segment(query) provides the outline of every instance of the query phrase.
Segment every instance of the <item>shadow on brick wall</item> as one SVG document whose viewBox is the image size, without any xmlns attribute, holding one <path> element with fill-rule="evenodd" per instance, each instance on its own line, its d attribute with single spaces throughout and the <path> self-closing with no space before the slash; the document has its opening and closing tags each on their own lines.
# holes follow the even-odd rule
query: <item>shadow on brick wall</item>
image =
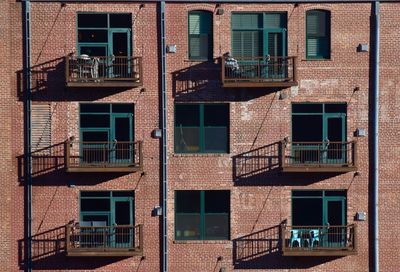
<svg viewBox="0 0 400 272">
<path fill-rule="evenodd" d="M 124 259 L 124 257 L 98 258 L 94 262 L 92 258 L 79 258 L 67 257 L 65 250 L 66 250 L 65 239 L 66 226 L 64 225 L 56 228 L 45 231 L 32 236 L 32 268 L 35 270 L 73 270 L 77 269 L 92 270 Z M 23 270 L 27 269 L 26 250 L 26 240 L 18 240 L 18 260 L 20 269 Z"/>
<path fill-rule="evenodd" d="M 216 58 L 211 61 L 197 62 L 187 62 L 189 67 L 171 72 L 172 80 L 172 94 L 176 101 L 200 101 L 248 101 L 258 97 L 273 93 L 282 89 L 280 88 L 223 88 L 221 80 L 221 58 Z"/>
<path fill-rule="evenodd" d="M 302 186 L 307 185 L 339 175 L 340 173 L 290 173 L 282 173 L 281 169 L 282 169 L 281 165 L 282 155 L 279 148 L 280 142 L 276 142 L 261 147 L 255 148 L 249 151 L 233 156 L 232 158 L 233 168 L 232 166 L 233 174 L 233 179 L 236 186 L 248 186 L 252 185 L 257 186 L 261 185 L 282 186 L 290 186 L 297 185 Z"/>
</svg>

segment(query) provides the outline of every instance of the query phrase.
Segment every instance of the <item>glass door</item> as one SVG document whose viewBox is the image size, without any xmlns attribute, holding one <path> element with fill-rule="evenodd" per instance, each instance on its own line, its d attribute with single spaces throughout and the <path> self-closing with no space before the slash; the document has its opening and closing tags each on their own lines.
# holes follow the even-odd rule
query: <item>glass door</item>
<svg viewBox="0 0 400 272">
<path fill-rule="evenodd" d="M 112 220 L 113 232 L 110 238 L 110 241 L 113 247 L 124 248 L 133 247 L 134 237 L 134 232 L 133 225 L 134 227 L 133 216 L 133 199 L 130 197 L 114 197 L 112 200 Z"/>
<path fill-rule="evenodd" d="M 337 197 L 326 197 L 324 200 L 324 225 L 326 228 L 324 232 L 325 234 L 323 237 L 323 247 L 345 247 L 346 238 L 346 231 L 344 227 L 346 222 L 345 213 L 345 199 Z"/>
<path fill-rule="evenodd" d="M 112 141 L 113 141 L 112 145 L 111 160 L 116 163 L 134 163 L 133 149 L 134 151 L 132 132 L 132 114 L 117 114 L 113 113 L 112 118 Z"/>
<path fill-rule="evenodd" d="M 284 78 L 287 77 L 287 65 L 285 57 L 286 55 L 286 29 L 266 29 L 264 37 L 264 52 L 265 58 L 264 62 L 263 77 L 274 79 Z"/>
<path fill-rule="evenodd" d="M 111 77 L 122 78 L 130 78 L 131 68 L 130 52 L 131 48 L 130 47 L 131 33 L 130 29 L 111 29 L 109 32 L 110 37 L 109 38 L 110 43 L 109 44 L 109 51 L 111 55 L 109 62 L 109 72 Z"/>
<path fill-rule="evenodd" d="M 324 163 L 331 164 L 338 164 L 346 162 L 346 154 L 345 133 L 345 114 L 337 113 L 339 114 L 331 113 L 326 113 L 324 116 L 324 138 L 322 154 L 323 159 Z"/>
</svg>

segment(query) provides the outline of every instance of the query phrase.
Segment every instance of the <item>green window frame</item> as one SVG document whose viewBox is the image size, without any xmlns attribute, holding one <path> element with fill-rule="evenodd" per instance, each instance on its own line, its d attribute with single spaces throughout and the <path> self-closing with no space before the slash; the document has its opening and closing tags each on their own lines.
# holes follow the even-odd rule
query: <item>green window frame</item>
<svg viewBox="0 0 400 272">
<path fill-rule="evenodd" d="M 324 10 L 308 10 L 306 13 L 306 59 L 330 59 L 331 27 L 330 20 L 331 22 L 331 15 L 330 11 Z"/>
<path fill-rule="evenodd" d="M 78 54 L 87 54 L 90 56 L 109 57 L 114 55 L 113 44 L 113 35 L 116 34 L 126 33 L 127 43 L 127 57 L 131 56 L 131 36 L 132 14 L 128 13 L 107 13 L 77 12 L 76 23 L 77 29 L 76 33 L 77 37 L 76 38 Z M 91 25 L 85 16 L 89 16 L 93 17 L 91 21 L 95 22 L 104 21 L 103 23 Z M 122 20 L 118 20 L 115 16 L 121 16 Z M 98 53 L 89 53 L 92 52 L 96 52 L 96 48 Z"/>
<path fill-rule="evenodd" d="M 116 203 L 119 202 L 124 202 L 129 203 L 129 216 L 130 225 L 134 225 L 134 191 L 80 191 L 79 198 L 79 221 L 82 222 L 105 221 L 107 226 L 112 226 L 117 224 Z"/>
<path fill-rule="evenodd" d="M 232 13 L 231 22 L 231 45 L 233 57 L 240 58 L 255 58 L 269 55 L 272 56 L 287 56 L 287 46 L 286 42 L 287 36 L 287 13 L 283 12 L 244 13 L 238 13 Z"/>
<path fill-rule="evenodd" d="M 328 204 L 331 200 L 340 203 L 341 203 L 341 209 L 338 215 L 341 220 L 341 225 L 344 226 L 347 224 L 347 190 L 292 190 L 292 205 L 291 209 L 292 213 L 292 226 L 303 226 L 307 225 L 314 226 L 312 225 L 320 226 L 333 225 L 328 223 L 328 210 L 329 212 Z M 311 207 L 302 209 L 307 210 L 303 212 L 297 211 L 299 207 L 296 207 L 296 203 L 298 205 L 303 201 L 309 201 L 308 205 Z M 309 224 L 301 222 L 307 220 L 308 217 L 313 215 L 320 219 L 318 222 L 313 222 Z M 313 212 L 309 210 L 314 208 L 321 208 L 321 210 Z M 298 213 L 302 214 L 297 218 Z M 300 200 L 298 202 L 293 200 Z M 297 223 L 298 220 L 301 223 Z"/>
<path fill-rule="evenodd" d="M 230 240 L 230 191 L 226 190 L 195 190 L 191 191 L 187 190 L 179 190 L 175 192 L 175 240 Z"/>
<path fill-rule="evenodd" d="M 210 103 L 206 104 L 175 104 L 174 141 L 174 147 L 175 153 L 229 153 L 229 104 L 219 104 Z"/>
<path fill-rule="evenodd" d="M 190 11 L 188 14 L 188 19 L 189 57 L 190 60 L 213 60 L 213 16 L 212 12 L 206 11 L 201 11 L 197 10 L 195 11 Z"/>
</svg>

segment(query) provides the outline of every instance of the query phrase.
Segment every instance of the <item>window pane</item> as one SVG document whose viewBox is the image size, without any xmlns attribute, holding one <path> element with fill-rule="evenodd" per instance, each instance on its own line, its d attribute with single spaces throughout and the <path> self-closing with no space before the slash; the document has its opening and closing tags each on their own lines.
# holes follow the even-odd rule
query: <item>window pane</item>
<svg viewBox="0 0 400 272">
<path fill-rule="evenodd" d="M 108 34 L 107 30 L 79 30 L 78 33 L 78 42 L 93 43 L 107 43 L 108 41 Z"/>
<path fill-rule="evenodd" d="M 131 14 L 110 14 L 110 27 L 113 28 L 131 28 L 132 24 L 132 18 Z"/>
<path fill-rule="evenodd" d="M 230 192 L 228 191 L 206 191 L 204 192 L 205 196 L 205 213 L 229 213 L 230 211 Z"/>
<path fill-rule="evenodd" d="M 189 34 L 200 34 L 200 28 L 201 14 L 199 13 L 189 13 Z"/>
<path fill-rule="evenodd" d="M 113 191 L 112 193 L 113 197 L 133 197 L 134 193 L 131 191 Z"/>
<path fill-rule="evenodd" d="M 222 128 L 214 128 L 206 127 L 208 128 L 204 128 L 204 133 L 205 137 L 204 142 L 204 147 L 205 151 L 213 151 L 224 152 L 228 152 L 228 130 L 226 127 Z"/>
<path fill-rule="evenodd" d="M 175 130 L 174 141 L 175 147 L 175 151 L 178 152 L 199 152 L 200 150 L 200 140 L 199 133 L 200 135 L 200 130 L 201 129 L 197 128 L 176 127 Z"/>
<path fill-rule="evenodd" d="M 325 104 L 325 112 L 328 113 L 346 113 L 346 111 L 347 105 L 343 103 L 344 104 Z"/>
<path fill-rule="evenodd" d="M 292 222 L 293 226 L 319 226 L 323 224 L 322 198 L 320 199 L 300 199 L 292 198 Z"/>
<path fill-rule="evenodd" d="M 175 227 L 176 231 L 176 239 L 200 239 L 200 216 L 198 215 L 176 215 Z"/>
<path fill-rule="evenodd" d="M 295 113 L 321 113 L 323 112 L 322 108 L 322 104 L 292 104 L 292 112 Z"/>
<path fill-rule="evenodd" d="M 264 28 L 286 28 L 286 14 L 282 13 L 266 13 L 264 17 Z"/>
<path fill-rule="evenodd" d="M 80 104 L 80 112 L 83 113 L 109 113 L 110 109 L 110 105 L 108 104 L 95 103 L 91 104 Z"/>
<path fill-rule="evenodd" d="M 204 126 L 228 126 L 229 122 L 229 106 L 227 105 L 204 105 Z"/>
<path fill-rule="evenodd" d="M 208 239 L 229 239 L 229 216 L 228 214 L 224 215 L 213 215 L 208 214 L 206 215 L 205 216 L 205 238 Z"/>
<path fill-rule="evenodd" d="M 325 196 L 339 196 L 346 197 L 346 191 L 337 190 L 339 191 L 334 190 L 336 191 L 325 191 Z"/>
<path fill-rule="evenodd" d="M 80 205 L 81 211 L 93 211 L 91 212 L 100 211 L 110 211 L 110 200 L 108 199 L 81 199 L 81 207 Z"/>
<path fill-rule="evenodd" d="M 90 222 L 93 221 L 102 222 L 106 222 L 106 224 L 109 224 L 108 218 L 109 219 L 108 215 L 85 215 L 83 216 L 82 217 L 82 221 Z"/>
<path fill-rule="evenodd" d="M 80 117 L 80 124 L 81 128 L 109 128 L 110 126 L 110 116 L 108 115 L 103 114 L 95 115 L 91 115 L 81 114 Z"/>
<path fill-rule="evenodd" d="M 177 191 L 175 192 L 176 196 L 176 213 L 200 213 L 200 191 Z"/>
<path fill-rule="evenodd" d="M 102 28 L 106 28 L 107 26 L 107 14 L 78 14 L 78 27 L 81 28 L 85 27 L 86 28 L 93 27 Z"/>
<path fill-rule="evenodd" d="M 176 105 L 175 108 L 175 127 L 184 126 L 199 126 L 200 124 L 200 118 L 199 105 Z"/>
<path fill-rule="evenodd" d="M 293 142 L 322 142 L 323 138 L 322 121 L 322 115 L 292 115 L 292 138 Z"/>
<path fill-rule="evenodd" d="M 112 104 L 112 112 L 115 113 L 133 113 L 133 108 L 134 108 L 133 104 Z"/>
<path fill-rule="evenodd" d="M 262 14 L 251 13 L 249 14 L 232 14 L 232 29 L 255 29 L 260 27 L 261 26 L 261 22 Z"/>
<path fill-rule="evenodd" d="M 107 131 L 86 131 L 82 132 L 82 139 L 80 139 L 84 142 L 108 142 L 109 140 Z M 82 147 L 86 150 L 93 149 L 91 152 L 96 152 L 93 150 L 101 150 L 102 149 L 102 145 L 94 144 L 89 144 Z"/>
</svg>

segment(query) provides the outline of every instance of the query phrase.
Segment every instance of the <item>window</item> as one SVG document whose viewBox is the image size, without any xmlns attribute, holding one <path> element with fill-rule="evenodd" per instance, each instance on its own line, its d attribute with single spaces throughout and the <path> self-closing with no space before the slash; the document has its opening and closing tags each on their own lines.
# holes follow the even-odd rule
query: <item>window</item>
<svg viewBox="0 0 400 272">
<path fill-rule="evenodd" d="M 77 21 L 78 29 L 78 54 L 80 55 L 85 54 L 89 56 L 113 56 L 117 57 L 122 56 L 126 57 L 130 56 L 131 46 L 131 34 L 132 18 L 131 14 L 118 14 L 96 13 L 80 13 L 77 15 L 78 23 Z"/>
<path fill-rule="evenodd" d="M 346 136 L 346 109 L 347 105 L 344 103 L 307 103 L 303 104 L 295 102 L 292 106 L 292 157 L 294 161 L 291 163 L 329 163 L 336 164 L 345 162 L 347 153 Z"/>
<path fill-rule="evenodd" d="M 198 60 L 208 60 L 213 58 L 213 54 L 212 23 L 212 13 L 207 11 L 190 11 L 189 14 L 189 18 L 188 22 L 189 26 L 189 59 Z"/>
<path fill-rule="evenodd" d="M 228 153 L 229 133 L 229 104 L 177 104 L 175 107 L 175 135 L 174 139 L 175 145 L 175 152 L 180 153 Z"/>
<path fill-rule="evenodd" d="M 134 191 L 80 191 L 80 221 L 91 222 L 104 222 L 105 226 L 120 225 L 133 225 L 133 205 Z"/>
<path fill-rule="evenodd" d="M 129 163 L 134 160 L 133 147 L 133 116 L 134 104 L 115 104 L 91 103 L 89 104 L 80 104 L 80 141 L 81 139 L 80 149 L 82 163 Z"/>
<path fill-rule="evenodd" d="M 234 13 L 232 16 L 232 55 L 236 58 L 253 58 L 267 56 L 286 56 L 286 32 L 287 24 L 286 13 Z"/>
<path fill-rule="evenodd" d="M 330 12 L 322 10 L 310 10 L 306 12 L 306 55 L 308 59 L 330 59 Z"/>
<path fill-rule="evenodd" d="M 223 240 L 228 240 L 230 231 L 230 221 L 229 217 L 230 211 L 230 191 L 175 191 L 175 239 L 180 240 L 214 240 L 218 239 Z"/>
</svg>

